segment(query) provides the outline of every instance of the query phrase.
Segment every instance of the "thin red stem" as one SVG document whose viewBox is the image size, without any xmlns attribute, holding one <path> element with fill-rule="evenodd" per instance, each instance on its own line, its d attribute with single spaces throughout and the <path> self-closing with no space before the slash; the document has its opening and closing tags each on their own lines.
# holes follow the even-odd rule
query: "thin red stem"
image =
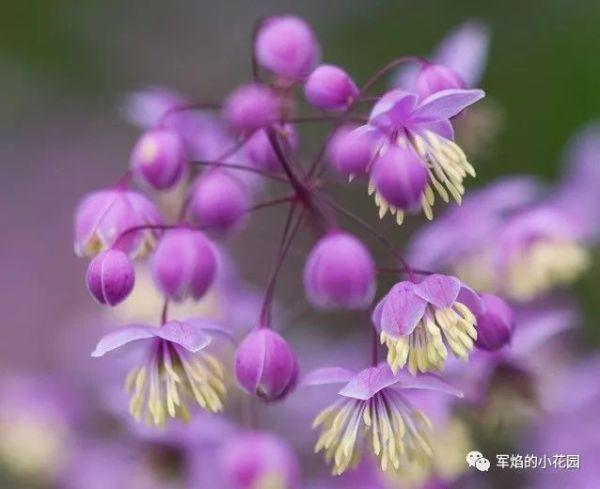
<svg viewBox="0 0 600 489">
<path fill-rule="evenodd" d="M 244 171 L 257 174 L 266 178 L 281 182 L 288 182 L 288 180 L 280 175 L 270 172 L 265 171 L 260 169 L 240 164 L 232 163 L 225 163 L 217 161 L 203 161 L 195 160 L 190 162 L 191 165 L 206 166 L 213 166 L 227 168 L 237 170 Z"/>
</svg>

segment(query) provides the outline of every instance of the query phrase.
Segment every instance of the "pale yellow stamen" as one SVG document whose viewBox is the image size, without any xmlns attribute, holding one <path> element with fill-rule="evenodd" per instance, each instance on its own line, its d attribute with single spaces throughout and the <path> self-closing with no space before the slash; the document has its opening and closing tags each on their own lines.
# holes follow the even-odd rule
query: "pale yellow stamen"
<svg viewBox="0 0 600 489">
<path fill-rule="evenodd" d="M 326 462 L 333 462 L 333 475 L 339 475 L 358 464 L 360 457 L 361 441 L 367 441 L 372 452 L 378 457 L 382 470 L 398 469 L 404 461 L 417 462 L 427 460 L 432 454 L 431 438 L 431 425 L 426 416 L 406 403 L 400 394 L 390 389 L 385 389 L 367 401 L 344 399 L 327 408 L 318 415 L 313 424 L 315 428 L 321 426 L 322 431 L 315 448 L 316 453 L 324 449 Z"/>
<path fill-rule="evenodd" d="M 465 305 L 456 301 L 451 307 L 440 309 L 435 309 L 430 306 L 411 334 L 406 336 L 396 337 L 382 331 L 380 335 L 381 343 L 386 345 L 388 349 L 387 361 L 394 373 L 406 365 L 411 373 L 435 371 L 441 371 L 444 367 L 448 352 L 448 346 L 456 357 L 466 360 L 473 349 L 477 334 L 475 317 Z"/>
<path fill-rule="evenodd" d="M 225 392 L 222 365 L 213 357 L 205 353 L 190 354 L 174 347 L 166 342 L 162 342 L 153 359 L 142 366 L 131 371 L 126 379 L 125 388 L 131 395 L 129 407 L 130 412 L 139 422 L 145 417 L 148 423 L 163 427 L 168 417 L 181 419 L 185 421 L 189 419 L 188 401 L 192 399 L 202 408 L 211 412 L 222 411 Z"/>
<path fill-rule="evenodd" d="M 512 260 L 508 269 L 507 275 L 506 292 L 515 300 L 528 301 L 558 285 L 566 285 L 575 281 L 588 266 L 590 261 L 589 254 L 583 247 L 576 243 L 563 241 L 539 241 L 515 256 Z"/>
</svg>

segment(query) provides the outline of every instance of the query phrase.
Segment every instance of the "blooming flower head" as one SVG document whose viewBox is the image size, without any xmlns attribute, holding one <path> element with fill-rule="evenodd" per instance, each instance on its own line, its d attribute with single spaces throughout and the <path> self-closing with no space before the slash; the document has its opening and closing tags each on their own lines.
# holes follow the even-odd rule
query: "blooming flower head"
<svg viewBox="0 0 600 489">
<path fill-rule="evenodd" d="M 408 363 L 410 373 L 423 372 L 443 369 L 449 348 L 454 355 L 466 360 L 474 347 L 474 343 L 477 338 L 476 319 L 473 313 L 462 301 L 462 296 L 477 296 L 454 277 L 437 274 L 432 274 L 418 283 L 404 281 L 394 285 L 390 291 L 376 306 L 372 318 L 381 340 L 388 348 L 387 360 L 394 373 Z"/>
<path fill-rule="evenodd" d="M 223 381 L 223 367 L 217 359 L 203 351 L 213 340 L 212 334 L 222 332 L 217 324 L 208 320 L 194 319 L 183 321 L 170 321 L 159 327 L 132 325 L 109 333 L 100 340 L 92 354 L 93 357 L 100 357 L 129 343 L 144 340 L 147 345 L 145 359 L 142 365 L 134 368 L 127 376 L 125 388 L 131 394 L 129 407 L 130 413 L 140 422 L 143 418 L 149 423 L 160 427 L 164 426 L 168 418 L 179 418 L 186 421 L 190 418 L 190 400 L 209 412 L 222 411 L 225 388 Z"/>
<path fill-rule="evenodd" d="M 411 376 L 403 372 L 393 373 L 387 364 L 382 364 L 362 370 L 356 374 L 344 368 L 334 367 L 318 369 L 310 373 L 304 380 L 304 385 L 317 385 L 344 383 L 344 387 L 338 392 L 339 400 L 321 412 L 314 420 L 313 427 L 323 427 L 315 448 L 316 452 L 324 450 L 326 460 L 333 463 L 333 474 L 338 475 L 357 465 L 361 457 L 362 445 L 366 442 L 371 452 L 379 459 L 381 470 L 398 469 L 403 461 L 424 462 L 432 455 L 431 436 L 431 423 L 425 414 L 412 406 L 405 395 L 407 389 L 423 389 L 443 392 L 461 397 L 461 393 L 432 375 Z"/>
<path fill-rule="evenodd" d="M 154 244 L 156 239 L 156 230 L 148 229 L 131 230 L 140 226 L 153 226 L 161 223 L 161 218 L 154 204 L 143 195 L 137 192 L 117 189 L 94 192 L 85 197 L 78 205 L 75 216 L 75 252 L 80 256 L 93 256 L 115 245 L 124 252 L 134 256 L 144 255 Z M 127 230 L 133 231 L 121 236 Z"/>
<path fill-rule="evenodd" d="M 450 89 L 440 91 L 420 100 L 417 95 L 400 89 L 395 89 L 384 95 L 373 108 L 367 126 L 379 135 L 375 163 L 378 156 L 385 155 L 387 147 L 396 145 L 401 147 L 414 149 L 427 171 L 429 182 L 421 192 L 420 201 L 427 219 L 433 219 L 432 207 L 435 201 L 433 189 L 437 191 L 444 201 L 448 202 L 450 196 L 460 204 L 464 193 L 463 179 L 468 175 L 475 176 L 474 169 L 459 146 L 453 142 L 453 130 L 450 119 L 484 96 L 484 92 L 480 90 Z M 393 214 L 399 213 L 396 218 L 400 224 L 405 210 L 391 204 L 377 191 L 377 186 L 371 181 L 369 192 L 374 193 L 382 218 L 389 210 Z"/>
<path fill-rule="evenodd" d="M 557 285 L 571 284 L 589 265 L 589 255 L 585 245 L 581 242 L 577 223 L 571 215 L 551 206 L 540 206 L 519 214 L 508 221 L 497 237 L 494 248 L 494 265 L 500 277 L 499 290 L 515 300 L 525 301 L 533 299 Z"/>
</svg>

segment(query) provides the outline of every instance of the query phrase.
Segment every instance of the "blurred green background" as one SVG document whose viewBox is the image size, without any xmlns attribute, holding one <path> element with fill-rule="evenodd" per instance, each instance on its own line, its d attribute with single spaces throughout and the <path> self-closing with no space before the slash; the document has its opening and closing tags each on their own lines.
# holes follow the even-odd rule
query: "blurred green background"
<svg viewBox="0 0 600 489">
<path fill-rule="evenodd" d="M 30 303 L 22 298 L 29 293 L 50 325 L 65 323 L 75 304 L 88 302 L 81 280 L 84 265 L 71 256 L 71 216 L 76 200 L 86 191 L 113 181 L 124 169 L 135 133 L 118 114 L 125 92 L 154 83 L 168 85 L 201 100 L 220 98 L 249 75 L 249 40 L 252 22 L 261 15 L 292 12 L 304 17 L 314 25 L 324 48 L 324 59 L 346 66 L 360 83 L 388 60 L 403 54 L 428 54 L 445 33 L 466 19 L 477 18 L 489 24 L 493 35 L 488 66 L 482 86 L 501 109 L 502 123 L 498 138 L 476 162 L 480 176 L 478 184 L 509 173 L 533 173 L 550 180 L 559 175 L 562 150 L 570 135 L 600 113 L 600 37 L 599 33 L 600 1 L 585 0 L 512 0 L 500 2 L 423 0 L 415 1 L 243 1 L 211 2 L 187 0 L 4 0 L 0 5 L 0 154 L 3 170 L 1 189 L 3 254 L 16 270 L 4 275 L 2 307 L 23 337 L 0 347 L 2 362 L 25 366 L 33 356 L 42 364 L 51 358 L 43 344 L 55 332 L 32 324 Z M 600 339 L 594 318 L 600 317 L 600 271 L 598 264 L 578 286 L 586 310 L 587 338 Z"/>
</svg>

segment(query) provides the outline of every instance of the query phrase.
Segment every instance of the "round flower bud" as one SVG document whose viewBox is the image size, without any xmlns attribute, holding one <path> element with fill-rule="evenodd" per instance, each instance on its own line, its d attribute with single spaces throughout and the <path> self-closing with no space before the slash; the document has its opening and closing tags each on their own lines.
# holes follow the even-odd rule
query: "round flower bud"
<svg viewBox="0 0 600 489">
<path fill-rule="evenodd" d="M 276 121 L 278 117 L 279 105 L 276 95 L 266 86 L 258 84 L 247 84 L 236 89 L 224 102 L 224 117 L 235 130 L 242 131 L 251 132 L 267 126 Z"/>
<path fill-rule="evenodd" d="M 183 173 L 185 160 L 184 142 L 178 134 L 168 129 L 157 128 L 149 130 L 144 133 L 133 148 L 130 161 L 130 165 L 134 175 L 140 180 L 157 190 L 164 190 L 173 187 L 180 179 Z"/>
<path fill-rule="evenodd" d="M 333 168 L 338 172 L 347 177 L 352 177 L 366 174 L 369 166 L 372 162 L 375 153 L 376 147 L 372 131 L 363 126 L 353 129 L 352 126 L 343 126 L 336 131 L 328 145 L 328 156 Z"/>
<path fill-rule="evenodd" d="M 76 254 L 80 256 L 94 256 L 103 251 L 112 247 L 116 247 L 132 256 L 138 256 L 142 255 L 151 248 L 157 237 L 157 231 L 151 227 L 160 224 L 162 220 L 154 204 L 143 195 L 137 192 L 116 189 L 93 192 L 89 194 L 78 204 L 75 215 L 75 240 L 74 245 Z M 142 228 L 149 225 L 149 229 Z M 130 231 L 136 228 L 141 228 L 134 231 Z"/>
<path fill-rule="evenodd" d="M 320 56 L 319 47 L 313 32 L 307 23 L 295 16 L 283 16 L 268 18 L 259 30 L 254 47 L 257 61 L 264 67 L 280 77 L 289 80 L 299 80 L 308 75 Z"/>
<path fill-rule="evenodd" d="M 409 209 L 413 207 L 419 202 L 427 183 L 427 172 L 424 164 L 420 158 L 412 149 L 396 146 L 389 146 L 385 152 L 375 160 L 371 173 L 372 182 L 378 194 L 382 197 L 391 205 L 401 209 Z"/>
<path fill-rule="evenodd" d="M 134 268 L 129 258 L 124 252 L 112 248 L 101 253 L 92 259 L 88 267 L 86 276 L 87 286 L 91 294 L 99 303 L 114 306 L 122 302 L 129 295 L 133 288 L 135 279 L 135 275 Z"/>
<path fill-rule="evenodd" d="M 296 384 L 298 375 L 298 365 L 295 355 L 285 340 L 277 333 L 267 328 L 259 328 L 250 333 L 239 346 L 235 355 L 235 367 L 236 377 L 240 385 L 247 393 L 252 394 L 266 401 L 274 401 L 282 399 L 293 390 Z"/>
<path fill-rule="evenodd" d="M 443 65 L 427 63 L 423 65 L 416 79 L 416 86 L 417 92 L 422 99 L 439 91 L 449 89 L 466 88 L 466 84 L 454 70 Z"/>
<path fill-rule="evenodd" d="M 207 232 L 213 232 L 219 235 L 224 235 L 238 227 L 243 219 L 249 206 L 249 199 L 248 191 L 244 184 L 228 172 L 219 169 L 206 172 L 198 178 L 192 191 L 190 210 L 201 227 L 206 228 Z"/>
<path fill-rule="evenodd" d="M 334 65 L 323 64 L 316 68 L 309 77 L 304 88 L 307 101 L 312 105 L 320 109 L 327 110 L 341 110 L 346 109 L 359 92 L 357 87 L 349 75 L 342 69 Z"/>
<path fill-rule="evenodd" d="M 488 294 L 481 294 L 482 312 L 476 311 L 477 327 L 477 336 L 476 345 L 480 348 L 489 351 L 495 351 L 501 348 L 510 342 L 514 329 L 515 323 L 513 311 L 507 303 L 496 295 Z"/>
<path fill-rule="evenodd" d="M 253 489 L 271 487 L 279 487 L 289 489 L 297 489 L 299 485 L 299 465 L 294 453 L 290 447 L 284 440 L 273 434 L 264 432 L 249 432 L 230 436 L 218 455 L 222 471 L 232 489 Z"/>
<path fill-rule="evenodd" d="M 375 271 L 374 261 L 366 247 L 356 238 L 352 235 L 341 231 L 334 231 L 329 233 L 318 242 L 311 251 L 304 268 L 303 278 L 305 291 L 309 301 L 314 307 L 327 308 L 366 309 L 371 304 L 376 290 Z"/>
<path fill-rule="evenodd" d="M 212 246 L 208 239 L 199 231 L 181 228 L 167 232 L 159 243 L 151 261 L 151 267 L 154 280 L 160 290 L 172 299 L 179 300 L 189 297 L 199 299 L 205 294 L 214 281 L 217 268 L 217 260 Z"/>
<path fill-rule="evenodd" d="M 273 149 L 273 147 L 267 135 L 265 130 L 259 130 L 254 133 L 244 146 L 245 154 L 255 168 L 272 172 L 279 172 L 283 170 L 280 162 Z M 287 142 L 294 151 L 298 145 L 298 137 L 296 129 L 293 125 L 287 124 L 276 129 Z"/>
</svg>

